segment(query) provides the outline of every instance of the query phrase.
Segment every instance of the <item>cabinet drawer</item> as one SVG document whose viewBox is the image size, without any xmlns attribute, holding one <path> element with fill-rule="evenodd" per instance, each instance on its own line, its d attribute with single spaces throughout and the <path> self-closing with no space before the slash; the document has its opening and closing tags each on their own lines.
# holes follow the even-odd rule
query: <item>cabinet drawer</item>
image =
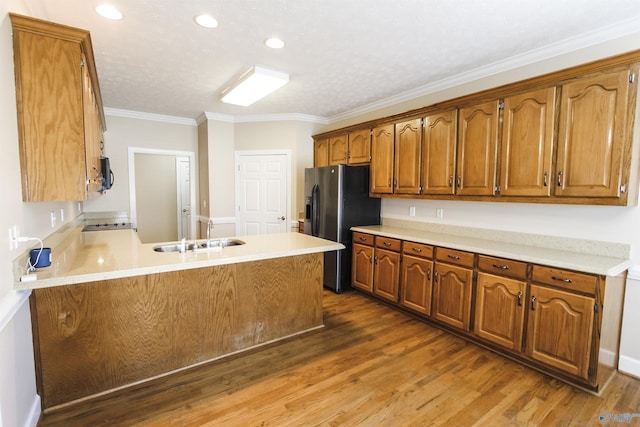
<svg viewBox="0 0 640 427">
<path fill-rule="evenodd" d="M 591 294 L 595 294 L 597 282 L 597 276 L 591 275 L 555 268 L 535 265 L 533 271 L 532 281 L 547 284 L 566 289 Z"/>
<path fill-rule="evenodd" d="M 401 244 L 401 240 L 384 237 L 376 236 L 375 242 L 375 246 L 381 248 L 387 249 L 393 251 L 400 252 Z"/>
<path fill-rule="evenodd" d="M 478 268 L 483 271 L 494 274 L 497 274 L 520 279 L 525 280 L 527 273 L 527 263 L 512 260 L 481 255 L 479 255 L 478 262 Z"/>
<path fill-rule="evenodd" d="M 473 267 L 474 263 L 474 253 L 451 249 L 446 248 L 438 247 L 436 251 L 438 261 L 442 261 L 468 267 Z"/>
<path fill-rule="evenodd" d="M 409 255 L 427 258 L 433 258 L 433 246 L 428 245 L 419 243 L 404 241 L 402 246 L 404 255 Z"/>
<path fill-rule="evenodd" d="M 358 243 L 366 245 L 373 246 L 374 240 L 374 236 L 372 235 L 358 232 L 354 232 L 352 238 L 354 243 Z"/>
</svg>

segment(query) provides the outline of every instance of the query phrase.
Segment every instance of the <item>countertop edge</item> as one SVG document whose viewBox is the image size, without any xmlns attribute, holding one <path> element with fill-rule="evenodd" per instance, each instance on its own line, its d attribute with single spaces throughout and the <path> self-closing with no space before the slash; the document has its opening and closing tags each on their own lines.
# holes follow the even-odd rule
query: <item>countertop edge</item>
<svg viewBox="0 0 640 427">
<path fill-rule="evenodd" d="M 468 238 L 460 236 L 418 231 L 396 227 L 374 226 L 360 226 L 351 228 L 352 231 L 365 233 L 449 248 L 515 260 L 588 273 L 609 276 L 616 276 L 624 272 L 633 265 L 631 260 L 578 253 L 549 248 L 544 248 L 511 243 L 505 243 L 475 238 Z M 499 245 L 503 247 L 499 249 L 495 247 Z"/>
</svg>

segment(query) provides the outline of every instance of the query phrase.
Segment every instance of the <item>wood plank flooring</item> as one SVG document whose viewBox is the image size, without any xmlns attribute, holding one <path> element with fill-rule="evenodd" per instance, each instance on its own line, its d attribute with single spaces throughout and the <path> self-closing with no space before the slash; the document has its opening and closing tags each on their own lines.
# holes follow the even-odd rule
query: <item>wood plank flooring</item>
<svg viewBox="0 0 640 427">
<path fill-rule="evenodd" d="M 245 354 L 214 362 L 88 401 L 48 412 L 41 417 L 39 426 L 283 426 L 297 425 L 350 426 L 506 426 L 598 426 L 600 414 L 640 413 L 640 380 L 617 373 L 600 397 L 586 393 L 400 313 L 355 292 L 338 295 L 324 291 L 324 329 Z M 640 417 L 632 418 L 630 425 L 640 425 Z"/>
</svg>

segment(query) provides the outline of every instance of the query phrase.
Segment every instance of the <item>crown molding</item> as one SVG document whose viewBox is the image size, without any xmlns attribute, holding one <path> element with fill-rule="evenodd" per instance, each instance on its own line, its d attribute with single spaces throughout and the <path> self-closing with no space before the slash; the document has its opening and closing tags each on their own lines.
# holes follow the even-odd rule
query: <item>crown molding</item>
<svg viewBox="0 0 640 427">
<path fill-rule="evenodd" d="M 640 18 L 631 18 L 621 22 L 576 36 L 496 62 L 480 67 L 410 90 L 401 93 L 328 118 L 329 124 L 352 118 L 414 99 L 478 80 L 521 67 L 528 66 L 546 60 L 600 44 L 635 35 L 640 35 Z M 557 71 L 558 67 L 549 67 L 548 72 Z M 625 52 L 611 52 L 608 56 L 624 53 Z M 592 60 L 602 59 L 595 56 Z"/>
<path fill-rule="evenodd" d="M 155 121 L 169 123 L 186 125 L 191 126 L 197 126 L 196 120 L 182 117 L 162 115 L 157 114 L 111 108 L 104 107 L 104 111 L 105 115 L 110 116 L 130 118 Z"/>
</svg>

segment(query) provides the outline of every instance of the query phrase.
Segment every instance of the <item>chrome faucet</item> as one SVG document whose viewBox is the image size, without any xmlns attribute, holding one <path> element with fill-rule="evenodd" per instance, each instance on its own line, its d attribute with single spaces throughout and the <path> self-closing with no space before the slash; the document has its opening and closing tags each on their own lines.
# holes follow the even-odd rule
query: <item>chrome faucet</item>
<svg viewBox="0 0 640 427">
<path fill-rule="evenodd" d="M 213 219 L 210 217 L 208 220 L 207 225 L 206 242 L 206 246 L 209 247 L 210 247 L 210 234 L 211 230 L 214 226 Z"/>
</svg>

